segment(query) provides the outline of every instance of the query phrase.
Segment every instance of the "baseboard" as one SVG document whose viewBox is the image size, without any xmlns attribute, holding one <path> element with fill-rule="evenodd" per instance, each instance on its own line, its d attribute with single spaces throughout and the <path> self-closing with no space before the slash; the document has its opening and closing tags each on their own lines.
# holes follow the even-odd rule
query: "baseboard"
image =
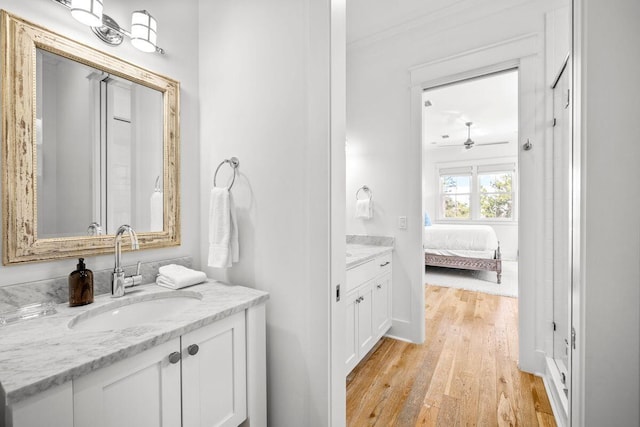
<svg viewBox="0 0 640 427">
<path fill-rule="evenodd" d="M 408 342 L 406 343 L 416 344 L 416 343 L 403 337 L 397 336 L 390 334 L 385 334 L 384 336 L 388 338 L 394 339 L 399 341 Z"/>
<path fill-rule="evenodd" d="M 412 336 L 415 332 L 413 326 L 409 321 L 396 319 L 392 319 L 392 326 L 385 336 L 407 342 L 413 343 L 417 343 L 415 340 L 411 339 Z"/>
<path fill-rule="evenodd" d="M 564 395 L 563 387 L 558 369 L 556 368 L 555 363 L 552 358 L 546 357 L 546 368 L 545 373 L 542 377 L 543 381 L 552 409 L 558 427 L 568 427 L 568 398 Z"/>
</svg>

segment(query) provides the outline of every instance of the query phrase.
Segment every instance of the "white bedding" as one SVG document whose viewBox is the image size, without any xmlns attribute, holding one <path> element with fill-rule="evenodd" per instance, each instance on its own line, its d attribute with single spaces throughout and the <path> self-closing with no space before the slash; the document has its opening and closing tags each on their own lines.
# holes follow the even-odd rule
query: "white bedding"
<svg viewBox="0 0 640 427">
<path fill-rule="evenodd" d="M 425 249 L 425 253 L 432 255 L 437 255 L 450 256 L 481 259 L 494 259 L 495 255 L 495 250 L 478 251 L 470 250 L 461 250 L 439 249 Z"/>
<path fill-rule="evenodd" d="M 433 225 L 424 227 L 424 235 L 423 244 L 425 251 L 432 253 L 436 253 L 430 250 L 449 251 L 494 251 L 498 245 L 497 237 L 493 228 L 487 225 L 451 225 L 435 224 Z"/>
</svg>

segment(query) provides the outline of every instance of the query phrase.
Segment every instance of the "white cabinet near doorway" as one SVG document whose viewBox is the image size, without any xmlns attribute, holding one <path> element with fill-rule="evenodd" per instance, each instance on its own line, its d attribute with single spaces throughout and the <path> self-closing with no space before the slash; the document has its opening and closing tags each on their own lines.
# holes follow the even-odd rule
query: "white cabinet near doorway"
<svg viewBox="0 0 640 427">
<path fill-rule="evenodd" d="M 74 427 L 117 427 L 129 425 L 140 427 L 175 426 L 238 426 L 246 417 L 246 385 L 245 312 L 240 312 L 232 316 L 186 334 L 127 359 L 74 380 L 73 389 Z"/>
<path fill-rule="evenodd" d="M 392 321 L 392 281 L 391 252 L 378 256 L 374 259 L 353 267 L 347 270 L 346 319 L 346 345 L 345 374 L 349 373 L 375 345 L 380 338 L 390 329 Z"/>
</svg>

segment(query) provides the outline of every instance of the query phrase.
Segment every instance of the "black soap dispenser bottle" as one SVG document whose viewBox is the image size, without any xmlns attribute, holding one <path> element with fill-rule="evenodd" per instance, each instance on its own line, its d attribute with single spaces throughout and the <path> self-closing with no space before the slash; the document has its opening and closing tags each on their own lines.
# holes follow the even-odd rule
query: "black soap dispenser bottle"
<svg viewBox="0 0 640 427">
<path fill-rule="evenodd" d="M 94 295 L 93 272 L 90 270 L 86 269 L 84 262 L 84 258 L 79 258 L 79 262 L 77 265 L 77 269 L 70 274 L 68 279 L 69 287 L 69 306 L 79 306 L 89 304 L 94 301 Z"/>
</svg>

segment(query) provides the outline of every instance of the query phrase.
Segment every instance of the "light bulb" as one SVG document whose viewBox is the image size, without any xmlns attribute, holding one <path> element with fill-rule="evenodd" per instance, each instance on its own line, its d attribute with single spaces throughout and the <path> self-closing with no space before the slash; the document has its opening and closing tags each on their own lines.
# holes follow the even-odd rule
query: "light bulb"
<svg viewBox="0 0 640 427">
<path fill-rule="evenodd" d="M 156 51 L 157 30 L 157 22 L 145 9 L 140 11 L 136 11 L 132 13 L 131 36 L 131 42 L 134 47 L 144 52 L 152 52 Z"/>
<path fill-rule="evenodd" d="M 98 27 L 102 26 L 103 0 L 71 0 L 71 13 L 74 18 L 84 24 L 93 27 Z"/>
</svg>

